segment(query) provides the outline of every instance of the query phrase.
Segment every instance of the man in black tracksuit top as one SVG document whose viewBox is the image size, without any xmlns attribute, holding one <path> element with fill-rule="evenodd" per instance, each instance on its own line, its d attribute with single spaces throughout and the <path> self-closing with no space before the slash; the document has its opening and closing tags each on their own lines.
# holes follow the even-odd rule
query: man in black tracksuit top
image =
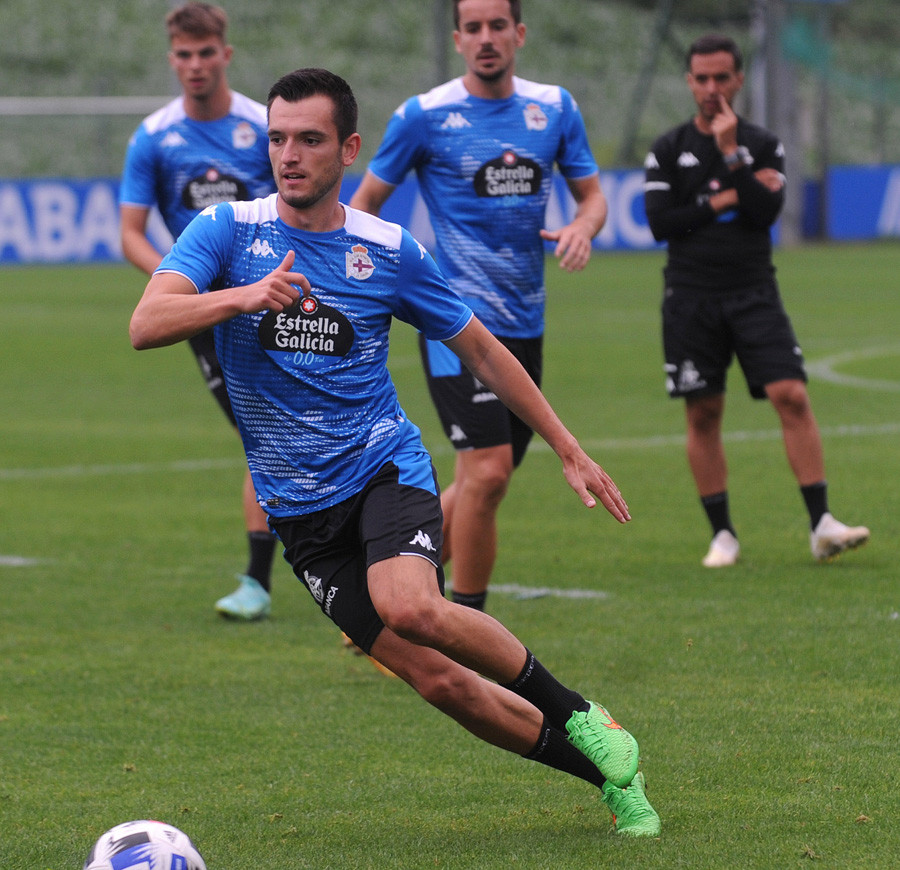
<svg viewBox="0 0 900 870">
<path fill-rule="evenodd" d="M 733 565 L 741 552 L 729 513 L 726 462 L 721 435 L 727 369 L 736 355 L 753 398 L 769 398 L 779 415 L 789 464 L 799 484 L 810 518 L 810 545 L 814 557 L 825 561 L 868 540 L 870 530 L 841 523 L 829 513 L 821 439 L 809 400 L 802 356 L 791 324 L 781 302 L 775 278 L 770 232 L 784 201 L 783 145 L 771 132 L 737 117 L 731 106 L 744 81 L 739 47 L 728 37 L 711 34 L 694 41 L 687 54 L 687 82 L 697 105 L 697 115 L 657 139 L 646 159 L 645 208 L 654 238 L 668 242 L 668 260 L 664 270 L 663 335 L 668 393 L 685 399 L 688 461 L 714 536 L 703 563 L 707 568 Z"/>
</svg>

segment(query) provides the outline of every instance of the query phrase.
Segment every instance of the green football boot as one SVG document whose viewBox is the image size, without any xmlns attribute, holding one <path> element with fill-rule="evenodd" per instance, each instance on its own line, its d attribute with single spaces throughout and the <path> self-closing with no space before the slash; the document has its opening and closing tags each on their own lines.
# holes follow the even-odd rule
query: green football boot
<svg viewBox="0 0 900 870">
<path fill-rule="evenodd" d="M 566 724 L 569 741 L 593 762 L 605 779 L 620 788 L 627 786 L 633 779 L 638 769 L 639 759 L 639 749 L 636 739 L 618 724 L 601 705 L 590 701 L 589 712 L 574 712 Z"/>
<path fill-rule="evenodd" d="M 646 798 L 643 772 L 638 772 L 628 787 L 624 789 L 617 788 L 608 781 L 602 785 L 603 801 L 611 810 L 617 834 L 633 837 L 657 837 L 661 830 L 661 823 L 658 815 Z"/>
</svg>

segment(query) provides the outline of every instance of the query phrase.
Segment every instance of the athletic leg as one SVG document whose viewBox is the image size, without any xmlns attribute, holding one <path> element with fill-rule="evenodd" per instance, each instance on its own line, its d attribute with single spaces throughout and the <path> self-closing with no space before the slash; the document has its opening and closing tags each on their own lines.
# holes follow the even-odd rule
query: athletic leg
<svg viewBox="0 0 900 870">
<path fill-rule="evenodd" d="M 511 446 L 507 444 L 495 447 L 481 448 L 457 453 L 454 480 L 442 500 L 444 519 L 445 560 L 453 559 L 453 596 L 461 603 L 473 603 L 482 610 L 497 552 L 497 514 L 513 471 Z"/>
<path fill-rule="evenodd" d="M 807 486 L 821 482 L 825 477 L 823 450 L 818 425 L 812 410 L 806 386 L 802 380 L 786 379 L 766 385 L 765 391 L 780 419 L 786 453 L 790 467 L 800 486 Z"/>
</svg>

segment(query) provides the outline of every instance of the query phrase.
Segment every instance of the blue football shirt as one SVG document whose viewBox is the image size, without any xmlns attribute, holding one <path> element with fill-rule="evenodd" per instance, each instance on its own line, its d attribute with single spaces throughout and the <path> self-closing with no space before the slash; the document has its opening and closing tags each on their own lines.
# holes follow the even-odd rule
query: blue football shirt
<svg viewBox="0 0 900 870">
<path fill-rule="evenodd" d="M 435 492 L 430 463 L 418 430 L 402 410 L 387 368 L 389 328 L 393 317 L 408 322 L 431 339 L 442 341 L 456 336 L 468 323 L 473 313 L 448 287 L 428 252 L 403 228 L 345 206 L 345 226 L 331 233 L 309 233 L 288 226 L 276 215 L 277 194 L 251 202 L 239 202 L 209 207 L 186 228 L 157 271 L 184 274 L 202 293 L 254 283 L 277 267 L 291 248 L 297 253 L 293 269 L 307 275 L 313 292 L 287 312 L 240 315 L 215 327 L 216 347 L 260 502 L 270 516 L 292 516 L 326 508 L 355 495 L 387 460 L 396 462 L 403 482 Z"/>
<path fill-rule="evenodd" d="M 484 99 L 470 95 L 460 77 L 404 102 L 390 119 L 384 137 L 369 167 L 374 175 L 393 186 L 401 183 L 408 172 L 414 169 L 435 230 L 437 262 L 451 286 L 494 334 L 512 338 L 535 338 L 543 333 L 545 295 L 544 278 L 544 247 L 539 232 L 543 225 L 555 165 L 566 179 L 586 178 L 599 172 L 590 150 L 583 119 L 573 97 L 561 87 L 514 78 L 514 94 L 506 99 Z"/>
<path fill-rule="evenodd" d="M 170 233 L 176 239 L 191 220 L 209 205 L 232 200 L 251 200 L 275 192 L 275 187 L 268 151 L 266 107 L 237 92 L 232 92 L 230 111 L 226 117 L 211 121 L 197 121 L 187 117 L 181 96 L 146 118 L 133 135 L 127 148 L 119 195 L 120 204 L 150 208 L 157 206 Z"/>
</svg>

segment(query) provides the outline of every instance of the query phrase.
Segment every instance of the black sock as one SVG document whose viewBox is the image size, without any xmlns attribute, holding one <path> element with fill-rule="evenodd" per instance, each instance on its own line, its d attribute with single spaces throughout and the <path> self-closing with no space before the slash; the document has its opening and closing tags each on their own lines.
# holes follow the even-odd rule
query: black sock
<svg viewBox="0 0 900 870">
<path fill-rule="evenodd" d="M 248 533 L 248 540 L 250 557 L 248 567 L 245 573 L 256 580 L 268 592 L 271 587 L 271 570 L 276 540 L 276 536 L 270 532 L 253 531 Z"/>
<path fill-rule="evenodd" d="M 801 487 L 800 490 L 810 516 L 811 529 L 814 530 L 823 515 L 828 512 L 827 495 L 827 483 L 825 480 L 806 486 Z"/>
<path fill-rule="evenodd" d="M 714 537 L 719 531 L 727 530 L 736 536 L 735 531 L 731 523 L 730 516 L 728 495 L 727 490 L 707 496 L 701 497 L 701 503 L 711 524 Z"/>
<path fill-rule="evenodd" d="M 523 757 L 537 762 L 580 778 L 600 788 L 605 780 L 599 770 L 589 758 L 569 742 L 564 732 L 550 726 L 545 718 L 542 725 L 541 734 L 533 750 Z"/>
<path fill-rule="evenodd" d="M 564 732 L 566 724 L 574 711 L 587 712 L 590 708 L 589 704 L 582 695 L 562 685 L 536 658 L 531 652 L 526 649 L 526 663 L 516 680 L 504 687 L 526 699 L 541 711 L 552 726 Z"/>
<path fill-rule="evenodd" d="M 487 591 L 480 593 L 461 593 L 451 589 L 451 600 L 455 603 L 481 611 L 485 610 Z"/>
</svg>

